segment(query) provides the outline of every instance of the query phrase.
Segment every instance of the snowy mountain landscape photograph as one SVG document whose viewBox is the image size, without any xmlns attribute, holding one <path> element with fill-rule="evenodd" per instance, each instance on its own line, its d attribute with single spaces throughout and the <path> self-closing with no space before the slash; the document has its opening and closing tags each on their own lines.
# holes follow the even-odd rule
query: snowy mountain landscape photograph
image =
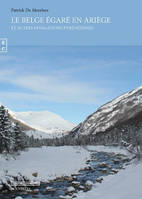
<svg viewBox="0 0 142 199">
<path fill-rule="evenodd" d="M 21 46 L 15 47 L 10 46 L 7 54 L 0 54 L 0 199 L 30 199 L 34 198 L 49 199 L 135 199 L 142 199 L 142 194 L 141 186 L 142 180 L 142 80 L 141 76 L 142 72 L 142 47 L 138 46 Z"/>
</svg>

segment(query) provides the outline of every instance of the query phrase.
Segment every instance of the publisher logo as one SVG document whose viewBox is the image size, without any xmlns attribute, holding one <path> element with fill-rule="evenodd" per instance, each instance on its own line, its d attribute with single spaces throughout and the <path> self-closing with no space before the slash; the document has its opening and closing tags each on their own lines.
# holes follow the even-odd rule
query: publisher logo
<svg viewBox="0 0 142 199">
<path fill-rule="evenodd" d="M 7 43 L 7 38 L 0 38 L 0 53 L 5 52 L 7 52 L 7 45 L 8 41 Z"/>
</svg>

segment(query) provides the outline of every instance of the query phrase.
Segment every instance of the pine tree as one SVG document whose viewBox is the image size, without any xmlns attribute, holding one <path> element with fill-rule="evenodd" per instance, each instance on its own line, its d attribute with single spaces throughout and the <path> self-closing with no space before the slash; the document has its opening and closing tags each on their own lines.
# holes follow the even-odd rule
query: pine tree
<svg viewBox="0 0 142 199">
<path fill-rule="evenodd" d="M 0 106 L 0 152 L 1 154 L 4 148 L 3 143 L 4 136 L 3 131 L 3 121 L 4 111 L 5 111 L 3 106 Z"/>
<path fill-rule="evenodd" d="M 5 110 L 4 106 L 1 106 L 0 109 L 0 143 L 1 145 L 0 150 L 1 152 L 5 151 L 9 153 L 13 148 L 14 141 L 13 137 L 12 133 L 13 135 L 13 130 L 12 123 L 9 117 L 8 111 L 6 110 Z"/>
<path fill-rule="evenodd" d="M 26 147 L 25 140 L 25 134 L 22 132 L 18 123 L 16 123 L 14 127 L 15 142 L 14 145 L 15 145 L 14 149 L 15 151 L 22 150 Z"/>
</svg>

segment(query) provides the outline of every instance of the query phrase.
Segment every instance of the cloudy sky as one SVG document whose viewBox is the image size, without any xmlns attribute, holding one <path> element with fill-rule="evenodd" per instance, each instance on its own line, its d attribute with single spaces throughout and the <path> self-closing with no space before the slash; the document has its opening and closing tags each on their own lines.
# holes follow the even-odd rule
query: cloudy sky
<svg viewBox="0 0 142 199">
<path fill-rule="evenodd" d="M 42 110 L 48 110 L 56 113 L 60 115 L 65 119 L 70 121 L 76 124 L 85 119 L 90 114 L 94 112 L 97 108 L 111 99 L 142 85 L 142 47 L 96 47 L 92 46 L 68 47 L 56 47 L 52 46 L 44 47 L 35 46 L 33 47 L 9 47 L 7 54 L 0 54 L 0 102 L 9 108 L 15 111 Z"/>
</svg>

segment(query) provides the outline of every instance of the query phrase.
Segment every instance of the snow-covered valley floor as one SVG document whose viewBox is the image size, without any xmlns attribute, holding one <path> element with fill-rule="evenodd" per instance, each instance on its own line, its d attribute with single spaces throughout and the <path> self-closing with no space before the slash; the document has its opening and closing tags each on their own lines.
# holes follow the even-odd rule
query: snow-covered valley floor
<svg viewBox="0 0 142 199">
<path fill-rule="evenodd" d="M 89 153 L 85 149 L 78 147 L 65 146 L 63 147 L 49 147 L 35 148 L 31 148 L 27 151 L 26 152 L 22 152 L 21 155 L 16 157 L 16 160 L 12 159 L 8 161 L 4 159 L 4 158 L 0 156 L 0 177 L 1 179 L 4 175 L 4 171 L 7 170 L 9 175 L 15 175 L 19 172 L 23 175 L 27 176 L 31 179 L 33 178 L 32 173 L 37 172 L 38 174 L 38 179 L 41 180 L 53 179 L 53 178 L 64 175 L 69 175 L 73 173 L 77 173 L 79 169 L 84 167 L 86 159 L 89 158 Z"/>
</svg>

